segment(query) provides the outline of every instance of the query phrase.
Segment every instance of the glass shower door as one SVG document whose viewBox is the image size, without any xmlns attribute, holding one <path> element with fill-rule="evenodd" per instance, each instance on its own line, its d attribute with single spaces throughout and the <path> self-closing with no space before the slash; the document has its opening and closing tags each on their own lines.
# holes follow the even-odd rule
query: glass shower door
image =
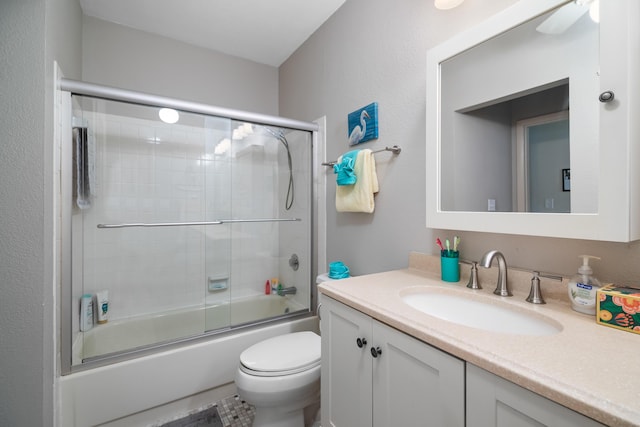
<svg viewBox="0 0 640 427">
<path fill-rule="evenodd" d="M 232 289 L 231 325 L 239 325 L 308 310 L 310 306 L 311 226 L 311 190 L 312 182 L 311 151 L 311 132 L 254 125 L 251 130 L 247 123 L 233 122 L 232 152 L 235 160 L 231 172 L 233 199 L 233 215 L 237 218 L 270 218 L 278 221 L 235 224 L 232 229 L 233 241 L 231 251 L 234 262 L 232 263 L 234 282 Z M 272 288 L 266 296 L 269 284 Z"/>
<path fill-rule="evenodd" d="M 224 118 L 181 112 L 177 123 L 167 124 L 158 118 L 159 108 L 73 95 L 74 154 L 73 172 L 71 324 L 72 332 L 72 367 L 150 348 L 310 311 L 311 285 L 312 132 L 271 127 Z M 83 295 L 93 302 L 92 326 L 83 315 Z M 103 295 L 108 301 L 106 322 L 98 323 L 97 311 L 102 309 Z"/>
<path fill-rule="evenodd" d="M 87 177 L 89 190 L 76 186 L 76 201 L 80 192 L 86 192 L 82 206 L 76 202 L 72 213 L 73 233 L 73 284 L 73 300 L 80 301 L 83 295 L 93 296 L 97 308 L 97 295 L 105 291 L 108 296 L 108 321 L 83 331 L 78 324 L 77 359 L 83 360 L 203 334 L 205 330 L 205 298 L 203 290 L 208 225 L 180 225 L 206 221 L 207 180 L 210 164 L 205 148 L 207 133 L 228 133 L 230 119 L 211 120 L 196 114 L 181 113 L 179 124 L 167 124 L 158 119 L 158 109 L 106 100 L 75 96 L 74 126 L 87 128 L 85 171 L 80 170 L 76 161 L 75 175 Z"/>
</svg>

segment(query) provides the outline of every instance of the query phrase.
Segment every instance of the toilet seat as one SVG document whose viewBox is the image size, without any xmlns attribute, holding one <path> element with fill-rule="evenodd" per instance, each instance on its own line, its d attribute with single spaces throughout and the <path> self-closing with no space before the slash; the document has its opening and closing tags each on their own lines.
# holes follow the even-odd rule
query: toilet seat
<svg viewBox="0 0 640 427">
<path fill-rule="evenodd" d="M 264 340 L 246 349 L 240 356 L 240 370 L 249 375 L 264 377 L 269 377 L 290 375 L 310 370 L 320 365 L 321 359 L 321 338 L 313 332 L 305 331 L 278 336 Z"/>
</svg>

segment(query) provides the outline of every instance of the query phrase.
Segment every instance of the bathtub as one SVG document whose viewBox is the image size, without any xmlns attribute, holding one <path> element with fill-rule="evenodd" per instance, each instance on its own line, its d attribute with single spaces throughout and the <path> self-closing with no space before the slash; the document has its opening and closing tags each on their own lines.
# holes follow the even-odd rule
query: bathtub
<svg viewBox="0 0 640 427">
<path fill-rule="evenodd" d="M 306 310 L 301 304 L 289 298 L 272 295 L 259 295 L 218 303 L 213 305 L 187 308 L 138 317 L 114 320 L 102 325 L 95 325 L 91 330 L 79 333 L 73 347 L 74 366 L 80 364 L 83 358 L 90 359 L 113 353 L 118 353 L 138 347 L 173 341 L 187 337 L 201 335 L 205 332 L 219 330 L 234 326 L 246 324 Z"/>
<path fill-rule="evenodd" d="M 308 330 L 318 332 L 318 317 L 309 315 L 299 318 L 263 324 L 211 337 L 207 339 L 143 356 L 58 377 L 56 384 L 58 399 L 58 425 L 67 427 L 76 426 L 92 426 L 108 423 L 163 406 L 179 400 L 191 400 L 215 390 L 232 386 L 240 354 L 246 348 L 264 339 L 283 334 Z M 298 309 L 288 298 L 267 296 L 246 300 L 235 301 L 226 307 L 236 323 L 252 322 L 258 314 L 253 309 L 263 310 L 270 305 L 276 305 L 281 315 L 287 307 L 291 311 Z M 122 329 L 127 328 L 127 322 L 110 322 L 104 325 L 97 325 L 92 330 L 94 336 L 104 333 L 100 338 L 119 339 L 122 335 Z M 181 317 L 194 317 L 181 312 L 174 320 Z M 141 325 L 152 323 L 141 319 L 136 319 Z M 218 314 L 226 309 L 219 307 Z"/>
</svg>

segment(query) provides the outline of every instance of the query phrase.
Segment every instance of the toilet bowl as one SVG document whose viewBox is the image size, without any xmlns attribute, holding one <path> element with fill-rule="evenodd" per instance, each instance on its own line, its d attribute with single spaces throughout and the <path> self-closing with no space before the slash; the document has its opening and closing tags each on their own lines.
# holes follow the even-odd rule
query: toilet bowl
<svg viewBox="0 0 640 427">
<path fill-rule="evenodd" d="M 239 396 L 244 400 L 255 407 L 254 427 L 305 427 L 305 419 L 315 416 L 311 411 L 319 409 L 320 393 L 320 369 L 321 351 L 320 336 L 312 332 L 306 331 L 277 336 L 260 342 L 248 348 L 241 353 L 239 367 L 236 373 L 235 380 Z"/>
</svg>

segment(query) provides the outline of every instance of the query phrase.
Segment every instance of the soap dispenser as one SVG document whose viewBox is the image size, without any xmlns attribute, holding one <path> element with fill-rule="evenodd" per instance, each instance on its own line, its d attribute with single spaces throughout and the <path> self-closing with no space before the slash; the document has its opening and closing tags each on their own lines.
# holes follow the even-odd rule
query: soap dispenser
<svg viewBox="0 0 640 427">
<path fill-rule="evenodd" d="M 583 264 L 578 269 L 578 274 L 572 277 L 568 285 L 568 294 L 571 302 L 572 308 L 576 311 L 586 314 L 595 315 L 596 311 L 596 291 L 601 286 L 599 281 L 592 275 L 593 271 L 589 264 L 590 259 L 601 260 L 597 256 L 581 255 L 578 257 L 583 259 Z"/>
</svg>

